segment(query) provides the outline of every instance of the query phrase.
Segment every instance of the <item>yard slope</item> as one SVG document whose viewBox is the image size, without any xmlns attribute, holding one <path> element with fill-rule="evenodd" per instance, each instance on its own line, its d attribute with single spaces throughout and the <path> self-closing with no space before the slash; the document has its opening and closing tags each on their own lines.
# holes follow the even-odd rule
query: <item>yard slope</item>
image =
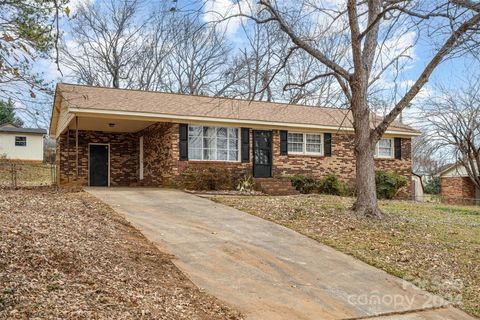
<svg viewBox="0 0 480 320">
<path fill-rule="evenodd" d="M 379 220 L 357 217 L 350 213 L 349 209 L 353 202 L 353 198 L 319 195 L 300 195 L 284 197 L 233 197 L 225 196 L 212 199 L 285 226 L 346 253 L 395 275 L 410 281 L 422 288 L 442 296 L 473 315 L 480 316 L 480 208 L 418 203 L 406 201 L 381 201 L 381 207 L 385 214 L 385 219 Z"/>
<path fill-rule="evenodd" d="M 103 318 L 123 319 L 241 319 L 240 315 L 216 299 L 199 290 L 179 270 L 172 262 L 172 257 L 160 251 L 122 217 L 117 214 L 106 205 L 85 192 L 74 193 L 48 190 L 0 190 L 0 289 L 0 319 L 46 318 L 93 319 Z"/>
</svg>

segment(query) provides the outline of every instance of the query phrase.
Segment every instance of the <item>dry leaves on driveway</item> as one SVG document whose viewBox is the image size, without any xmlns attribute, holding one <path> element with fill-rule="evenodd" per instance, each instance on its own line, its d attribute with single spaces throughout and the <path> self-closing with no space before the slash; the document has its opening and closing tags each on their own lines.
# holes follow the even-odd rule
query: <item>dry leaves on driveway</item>
<svg viewBox="0 0 480 320">
<path fill-rule="evenodd" d="M 199 290 L 179 270 L 172 262 L 172 257 L 158 250 L 124 219 L 103 203 L 84 192 L 73 193 L 45 190 L 0 190 L 0 289 L 0 318 L 19 319 L 33 318 L 44 319 L 52 318 L 89 319 L 240 319 L 240 315 L 216 299 Z"/>
</svg>

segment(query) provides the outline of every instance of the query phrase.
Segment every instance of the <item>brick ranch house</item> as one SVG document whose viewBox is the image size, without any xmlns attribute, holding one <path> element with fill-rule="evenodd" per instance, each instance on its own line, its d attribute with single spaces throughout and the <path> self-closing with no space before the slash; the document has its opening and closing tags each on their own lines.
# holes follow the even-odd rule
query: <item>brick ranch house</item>
<svg viewBox="0 0 480 320">
<path fill-rule="evenodd" d="M 251 175 L 256 178 L 277 178 L 295 174 L 303 174 L 319 178 L 329 173 L 333 173 L 343 180 L 352 183 L 355 176 L 355 168 L 353 143 L 354 139 L 350 112 L 344 109 L 326 108 L 189 95 L 96 87 L 68 84 L 57 84 L 49 134 L 57 140 L 58 183 L 97 186 L 163 186 L 174 185 L 185 169 L 205 166 L 227 168 L 234 176 Z M 376 170 L 393 170 L 411 180 L 411 138 L 420 132 L 400 123 L 393 123 L 377 146 Z"/>
<path fill-rule="evenodd" d="M 464 166 L 460 164 L 455 164 L 445 169 L 439 174 L 440 178 L 441 193 L 442 201 L 447 203 L 458 204 L 473 204 L 480 205 L 480 188 L 476 187 L 475 185 L 468 175 Z"/>
</svg>

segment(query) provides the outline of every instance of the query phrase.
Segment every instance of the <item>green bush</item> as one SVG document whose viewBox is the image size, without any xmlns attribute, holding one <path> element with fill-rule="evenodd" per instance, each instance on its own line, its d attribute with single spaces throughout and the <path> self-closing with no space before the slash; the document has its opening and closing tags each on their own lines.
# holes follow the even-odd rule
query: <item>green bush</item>
<svg viewBox="0 0 480 320">
<path fill-rule="evenodd" d="M 317 187 L 317 182 L 314 178 L 303 175 L 295 175 L 290 177 L 289 177 L 291 181 L 293 186 L 301 193 L 306 194 L 316 191 Z"/>
<path fill-rule="evenodd" d="M 188 168 L 182 172 L 179 178 L 179 185 L 184 188 L 190 190 L 230 190 L 234 189 L 234 185 L 231 174 L 229 170 L 225 168 L 220 168 L 209 166 L 193 166 Z"/>
<path fill-rule="evenodd" d="M 436 176 L 431 178 L 424 184 L 424 192 L 428 194 L 440 194 L 440 177 Z"/>
<path fill-rule="evenodd" d="M 377 196 L 382 199 L 393 199 L 401 188 L 406 186 L 408 182 L 407 178 L 390 171 L 376 171 L 376 182 Z"/>
<path fill-rule="evenodd" d="M 318 192 L 326 194 L 335 195 L 346 195 L 347 193 L 347 187 L 345 183 L 339 179 L 336 175 L 331 173 L 332 174 L 329 174 L 319 181 L 318 180 L 317 186 Z"/>
</svg>

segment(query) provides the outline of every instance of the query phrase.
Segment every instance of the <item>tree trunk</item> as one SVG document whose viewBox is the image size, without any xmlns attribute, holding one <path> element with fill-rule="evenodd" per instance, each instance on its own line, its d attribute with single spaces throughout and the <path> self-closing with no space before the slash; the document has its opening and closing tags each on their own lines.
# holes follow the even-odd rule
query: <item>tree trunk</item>
<svg viewBox="0 0 480 320">
<path fill-rule="evenodd" d="M 375 177 L 375 173 L 374 152 L 377 140 L 372 137 L 370 125 L 370 111 L 366 99 L 366 91 L 360 80 L 352 85 L 352 91 L 351 108 L 353 115 L 354 121 L 353 125 L 355 130 L 354 147 L 356 162 L 356 201 L 352 208 L 358 215 L 381 218 L 383 214 L 379 208 L 377 199 Z"/>
<path fill-rule="evenodd" d="M 353 209 L 358 215 L 381 218 L 382 217 L 382 213 L 378 206 L 376 190 L 374 158 L 374 146 L 371 146 L 369 135 L 365 137 L 359 137 L 356 142 L 355 151 L 356 155 L 356 201 L 354 204 Z M 361 135 L 359 131 L 357 131 L 357 135 Z"/>
</svg>

